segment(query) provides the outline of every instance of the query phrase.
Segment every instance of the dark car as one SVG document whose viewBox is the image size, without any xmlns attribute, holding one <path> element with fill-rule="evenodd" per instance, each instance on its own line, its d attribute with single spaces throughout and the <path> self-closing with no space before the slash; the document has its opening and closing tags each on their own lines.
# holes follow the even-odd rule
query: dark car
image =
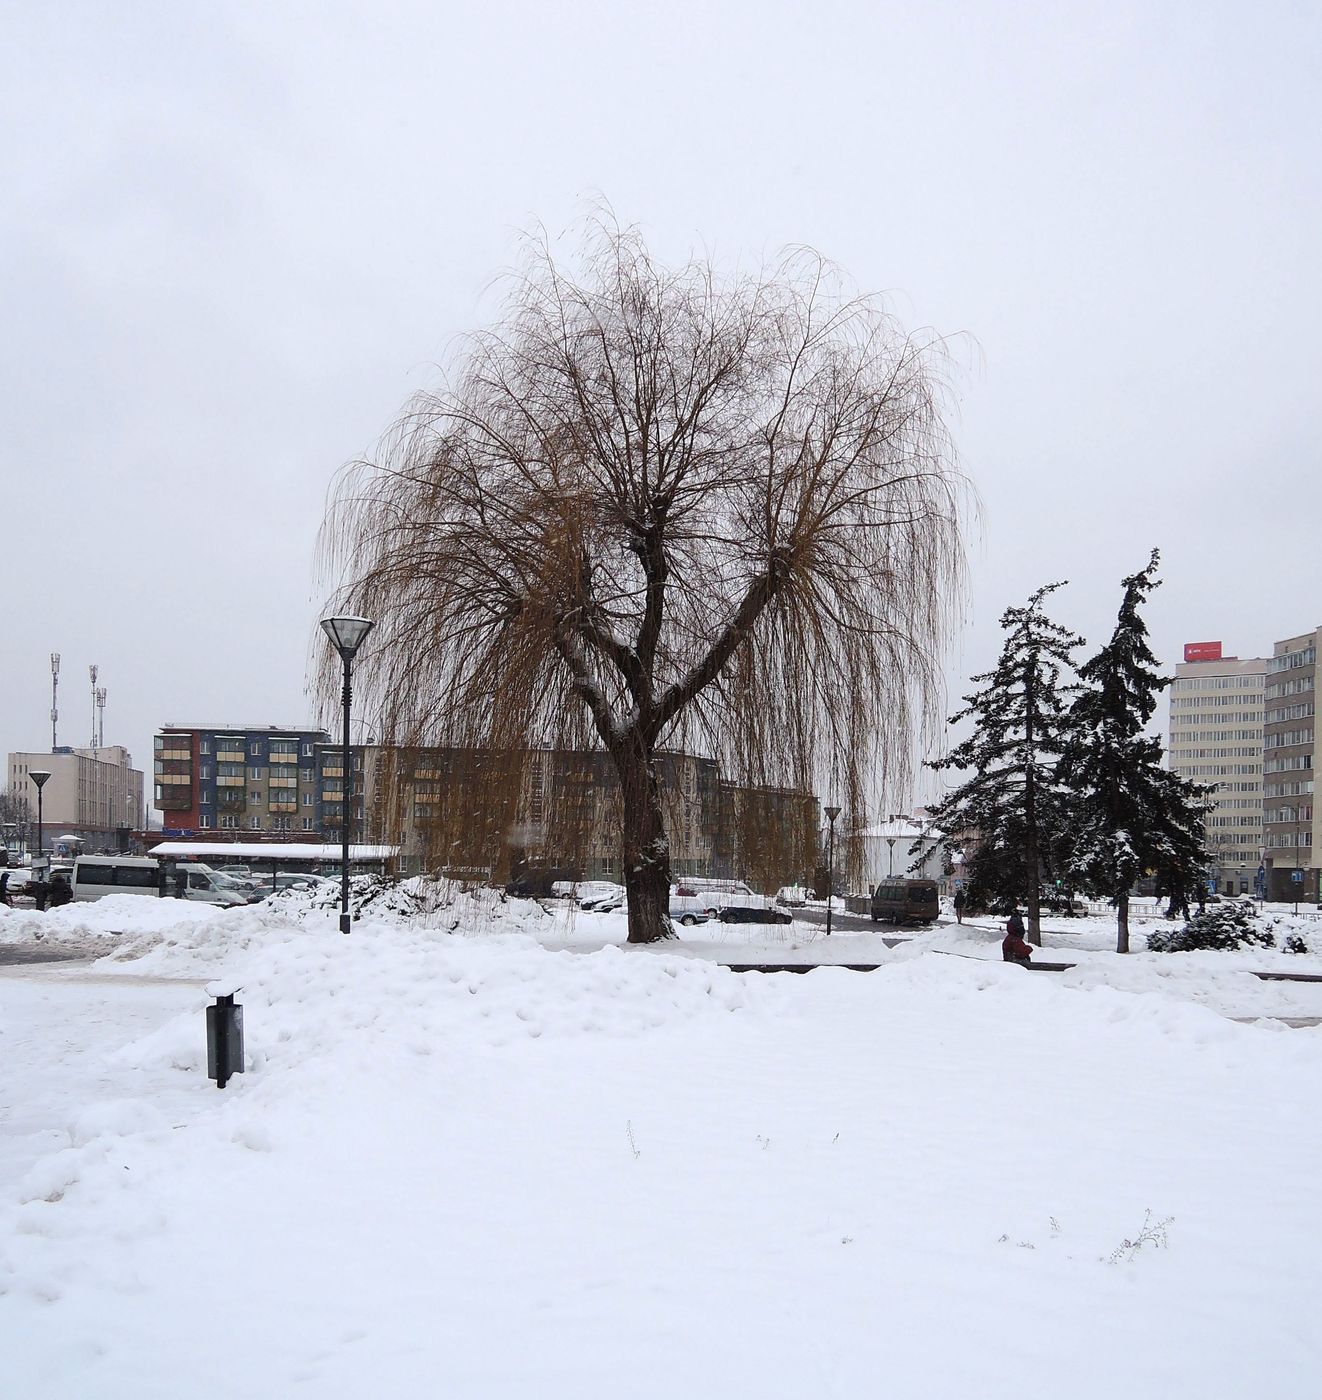
<svg viewBox="0 0 1322 1400">
<path fill-rule="evenodd" d="M 728 905 L 720 909 L 718 918 L 724 923 L 790 924 L 794 922 L 790 914 L 777 909 L 739 905 Z"/>
</svg>

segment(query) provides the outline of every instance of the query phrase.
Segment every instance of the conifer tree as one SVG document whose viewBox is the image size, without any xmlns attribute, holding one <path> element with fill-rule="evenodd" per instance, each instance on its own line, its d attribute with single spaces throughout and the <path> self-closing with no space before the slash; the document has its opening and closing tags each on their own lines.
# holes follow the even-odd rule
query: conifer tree
<svg viewBox="0 0 1322 1400">
<path fill-rule="evenodd" d="M 1072 874 L 1082 888 L 1109 900 L 1117 910 L 1118 952 L 1129 952 L 1129 892 L 1146 869 L 1155 870 L 1165 886 L 1189 889 L 1206 867 L 1204 789 L 1163 767 L 1161 740 L 1144 732 L 1169 679 L 1159 676 L 1140 608 L 1158 581 L 1159 550 L 1154 549 L 1146 569 L 1123 580 L 1124 595 L 1111 640 L 1079 669 L 1081 687 L 1070 709 L 1070 738 L 1059 765 L 1059 780 L 1071 791 L 1075 811 L 1067 860 Z"/>
<path fill-rule="evenodd" d="M 1065 742 L 1065 728 L 1073 686 L 1061 680 L 1072 668 L 1071 653 L 1083 639 L 1048 619 L 1042 601 L 1063 583 L 1037 589 L 1024 607 L 1009 608 L 1000 619 L 1006 638 L 995 670 L 972 678 L 981 688 L 964 697 L 966 707 L 951 717 L 951 725 L 972 718 L 974 731 L 945 757 L 928 765 L 937 771 L 952 770 L 970 775 L 933 810 L 934 823 L 947 833 L 948 848 L 972 834 L 977 846 L 968 864 L 967 900 L 976 907 L 1004 899 L 1027 904 L 1029 940 L 1040 946 L 1040 886 L 1043 873 L 1052 871 L 1066 824 L 1067 804 L 1055 774 Z"/>
</svg>

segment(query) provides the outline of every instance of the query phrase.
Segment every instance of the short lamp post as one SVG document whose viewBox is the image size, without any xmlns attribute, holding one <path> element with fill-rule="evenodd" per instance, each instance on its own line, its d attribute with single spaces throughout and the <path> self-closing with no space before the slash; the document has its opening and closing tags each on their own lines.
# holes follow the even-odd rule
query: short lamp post
<svg viewBox="0 0 1322 1400">
<path fill-rule="evenodd" d="M 38 770 L 29 770 L 28 776 L 37 788 L 38 828 L 38 846 L 37 851 L 38 861 L 42 857 L 44 848 L 43 813 L 43 787 L 52 774 L 48 771 Z"/>
<path fill-rule="evenodd" d="M 352 815 L 352 777 L 350 743 L 351 673 L 354 656 L 375 624 L 372 620 L 352 616 L 321 619 L 321 626 L 341 657 L 343 664 L 342 708 L 343 714 L 341 832 L 342 857 L 340 931 L 346 936 L 350 931 L 349 897 L 350 848 L 350 830 Z"/>
<path fill-rule="evenodd" d="M 828 848 L 828 888 L 826 930 L 826 936 L 830 937 L 832 926 L 832 918 L 834 887 L 834 827 L 841 810 L 839 806 L 829 806 L 824 809 L 829 821 Z"/>
</svg>

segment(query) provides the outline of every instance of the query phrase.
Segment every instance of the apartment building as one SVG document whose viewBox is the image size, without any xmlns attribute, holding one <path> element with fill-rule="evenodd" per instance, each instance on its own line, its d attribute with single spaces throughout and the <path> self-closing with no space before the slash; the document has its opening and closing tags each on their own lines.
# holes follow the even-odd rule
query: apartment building
<svg viewBox="0 0 1322 1400">
<path fill-rule="evenodd" d="M 241 725 L 164 725 L 154 738 L 154 804 L 161 813 L 164 831 L 175 834 L 220 831 L 273 834 L 278 837 L 308 836 L 335 837 L 340 829 L 346 785 L 341 748 L 321 729 Z M 355 817 L 362 815 L 362 750 L 353 750 Z"/>
<path fill-rule="evenodd" d="M 1196 782 L 1215 787 L 1207 825 L 1208 844 L 1215 858 L 1209 876 L 1224 893 L 1252 893 L 1264 850 L 1264 705 L 1269 659 L 1224 657 L 1220 642 L 1188 643 L 1168 691 L 1169 713 L 1167 748 L 1169 768 Z"/>
<path fill-rule="evenodd" d="M 1317 844 L 1313 807 L 1315 712 L 1315 687 L 1320 629 L 1277 642 L 1267 663 L 1264 724 L 1264 783 L 1263 804 L 1267 898 L 1282 901 L 1295 899 L 1317 901 L 1319 892 Z"/>
<path fill-rule="evenodd" d="M 372 751 L 368 760 L 368 825 L 399 833 L 405 869 L 448 869 L 454 873 L 503 880 L 531 871 L 554 871 L 564 878 L 621 878 L 619 781 L 609 756 L 598 751 L 544 750 L 509 757 L 479 750 L 436 748 L 402 752 Z M 809 793 L 736 785 L 722 779 L 716 759 L 671 751 L 656 757 L 673 876 L 740 878 L 771 888 L 803 879 L 815 862 L 819 806 Z"/>
<path fill-rule="evenodd" d="M 44 786 L 41 805 L 47 849 L 56 837 L 66 835 L 80 839 L 90 850 L 119 849 L 130 831 L 142 829 L 144 821 L 144 772 L 133 768 L 131 755 L 123 746 L 107 745 L 93 748 L 58 747 L 50 752 L 15 752 L 8 754 L 8 785 L 11 795 L 27 799 L 34 823 L 37 812 L 37 792 L 28 774 L 34 769 L 52 774 Z"/>
</svg>

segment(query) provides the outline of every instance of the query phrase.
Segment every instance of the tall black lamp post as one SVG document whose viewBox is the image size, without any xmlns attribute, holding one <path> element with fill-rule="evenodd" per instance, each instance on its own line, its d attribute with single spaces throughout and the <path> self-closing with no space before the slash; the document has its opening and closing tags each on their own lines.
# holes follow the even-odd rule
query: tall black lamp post
<svg viewBox="0 0 1322 1400">
<path fill-rule="evenodd" d="M 38 821 L 38 859 L 42 857 L 44 844 L 43 821 L 43 787 L 52 774 L 48 771 L 38 770 L 29 770 L 28 776 L 35 785 L 37 789 Z"/>
<path fill-rule="evenodd" d="M 374 625 L 374 621 L 359 617 L 334 617 L 321 620 L 321 626 L 341 656 L 343 664 L 343 688 L 342 692 L 343 726 L 342 760 L 343 782 L 341 817 L 342 856 L 340 932 L 347 935 L 350 931 L 349 896 L 350 857 L 349 852 L 353 789 L 350 746 L 351 670 L 355 654 Z"/>
<path fill-rule="evenodd" d="M 834 889 L 833 864 L 834 840 L 834 826 L 841 810 L 839 806 L 829 806 L 824 809 L 829 821 L 828 850 L 828 896 L 827 905 L 826 936 L 830 936 L 832 927 L 832 916 Z"/>
</svg>

